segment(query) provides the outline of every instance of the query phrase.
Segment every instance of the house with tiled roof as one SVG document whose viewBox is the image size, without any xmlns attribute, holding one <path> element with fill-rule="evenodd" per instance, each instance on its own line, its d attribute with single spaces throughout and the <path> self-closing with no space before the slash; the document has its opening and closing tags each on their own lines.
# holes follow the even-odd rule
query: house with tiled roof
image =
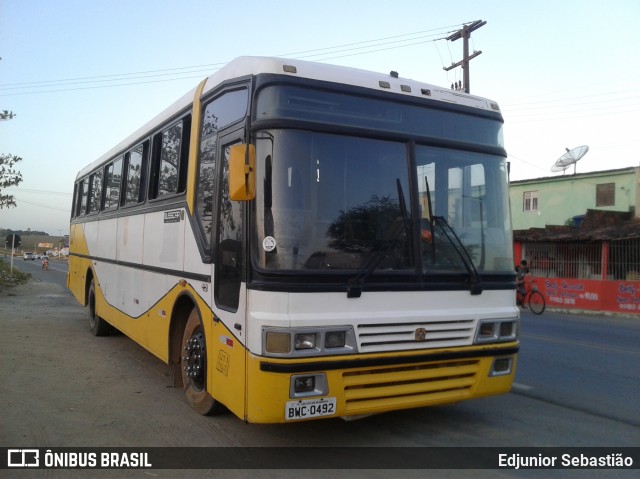
<svg viewBox="0 0 640 479">
<path fill-rule="evenodd" d="M 514 253 L 516 261 L 526 259 L 539 288 L 545 292 L 549 307 L 640 314 L 640 166 L 620 169 L 541 178 L 511 182 L 510 189 L 511 212 L 514 231 Z"/>
</svg>

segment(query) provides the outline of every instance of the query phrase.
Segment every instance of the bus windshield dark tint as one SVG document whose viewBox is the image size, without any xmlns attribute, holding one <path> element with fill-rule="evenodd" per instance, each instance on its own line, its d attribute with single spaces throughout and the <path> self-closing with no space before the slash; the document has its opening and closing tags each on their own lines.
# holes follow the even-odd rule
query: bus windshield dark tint
<svg viewBox="0 0 640 479">
<path fill-rule="evenodd" d="M 415 266 L 422 263 L 421 274 L 438 273 L 465 274 L 465 263 L 452 249 L 453 245 L 431 225 L 426 190 L 428 181 L 434 214 L 444 217 L 460 238 L 480 273 L 510 271 L 511 253 L 507 193 L 506 170 L 503 157 L 418 146 L 412 153 L 410 144 L 380 140 L 295 130 L 270 130 L 259 132 L 257 139 L 256 259 L 258 267 L 268 270 L 302 270 L 311 272 L 321 270 L 363 271 L 367 269 L 371 257 L 377 262 L 371 272 L 411 272 L 421 270 Z M 417 197 L 412 196 L 411 181 L 418 185 Z M 413 258 L 420 249 L 422 258 Z M 416 158 L 416 164 L 410 167 L 412 157 Z M 412 217 L 412 212 L 418 212 L 419 218 Z"/>
<path fill-rule="evenodd" d="M 302 87 L 274 85 L 261 90 L 257 101 L 255 117 L 257 120 L 284 119 L 309 121 L 340 126 L 346 126 L 380 130 L 409 136 L 413 138 L 449 140 L 493 147 L 503 148 L 502 122 L 499 115 L 477 109 L 475 114 L 467 114 L 431 107 L 427 99 L 423 105 L 398 102 L 320 90 L 314 90 Z"/>
<path fill-rule="evenodd" d="M 405 229 L 396 227 L 402 220 L 400 192 L 409 193 L 407 152 L 404 144 L 350 137 L 286 130 L 262 134 L 257 142 L 260 162 L 258 169 L 258 215 L 260 265 L 270 269 L 340 270 L 357 270 L 372 251 L 386 250 L 378 269 L 405 269 L 410 267 L 409 253 Z"/>
</svg>

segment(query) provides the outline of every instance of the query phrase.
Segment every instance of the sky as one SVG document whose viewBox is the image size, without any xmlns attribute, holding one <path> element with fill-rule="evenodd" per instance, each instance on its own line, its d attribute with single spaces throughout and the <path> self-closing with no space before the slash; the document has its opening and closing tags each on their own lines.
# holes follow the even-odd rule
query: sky
<svg viewBox="0 0 640 479">
<path fill-rule="evenodd" d="M 475 20 L 488 22 L 471 34 L 470 50 L 483 52 L 470 61 L 470 93 L 497 101 L 505 117 L 505 141 L 512 181 L 573 173 L 573 166 L 564 173 L 551 171 L 551 166 L 567 149 L 587 144 L 589 151 L 575 166 L 577 173 L 640 166 L 637 113 L 640 109 L 640 37 L 637 33 L 640 5 L 637 0 L 584 1 L 458 0 L 454 2 L 427 0 L 271 1 L 159 0 L 0 0 L 0 110 L 14 111 L 16 118 L 0 122 L 0 153 L 16 155 L 23 159 L 17 166 L 24 178 L 18 187 L 1 190 L 15 196 L 18 207 L 0 209 L 0 228 L 44 231 L 53 235 L 68 234 L 73 184 L 77 173 L 227 62 L 242 55 L 275 56 L 337 64 L 387 73 L 394 69 L 402 77 L 446 87 L 463 78 L 461 69 L 443 70 L 463 58 L 463 41 L 446 41 L 447 36 Z"/>
</svg>

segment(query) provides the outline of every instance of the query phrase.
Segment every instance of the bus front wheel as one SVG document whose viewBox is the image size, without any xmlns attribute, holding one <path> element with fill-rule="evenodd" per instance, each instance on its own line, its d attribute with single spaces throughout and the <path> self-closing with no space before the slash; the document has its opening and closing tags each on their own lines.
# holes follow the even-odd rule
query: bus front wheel
<svg viewBox="0 0 640 479">
<path fill-rule="evenodd" d="M 182 342 L 181 357 L 182 380 L 186 398 L 190 406 L 199 413 L 203 415 L 207 415 L 213 413 L 216 404 L 214 398 L 206 391 L 207 375 L 207 351 L 204 330 L 197 312 L 194 308 L 189 316 L 184 330 Z"/>
</svg>

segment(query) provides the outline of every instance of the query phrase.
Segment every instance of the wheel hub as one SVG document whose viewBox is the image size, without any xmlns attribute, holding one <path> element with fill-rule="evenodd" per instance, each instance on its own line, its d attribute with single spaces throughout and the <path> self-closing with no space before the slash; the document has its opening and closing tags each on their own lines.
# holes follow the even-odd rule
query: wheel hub
<svg viewBox="0 0 640 479">
<path fill-rule="evenodd" d="M 194 385 L 200 389 L 204 388 L 204 376 L 206 355 L 205 354 L 205 344 L 203 332 L 195 332 L 187 342 L 184 348 L 185 352 L 185 356 L 183 357 L 185 374 L 191 380 Z"/>
</svg>

